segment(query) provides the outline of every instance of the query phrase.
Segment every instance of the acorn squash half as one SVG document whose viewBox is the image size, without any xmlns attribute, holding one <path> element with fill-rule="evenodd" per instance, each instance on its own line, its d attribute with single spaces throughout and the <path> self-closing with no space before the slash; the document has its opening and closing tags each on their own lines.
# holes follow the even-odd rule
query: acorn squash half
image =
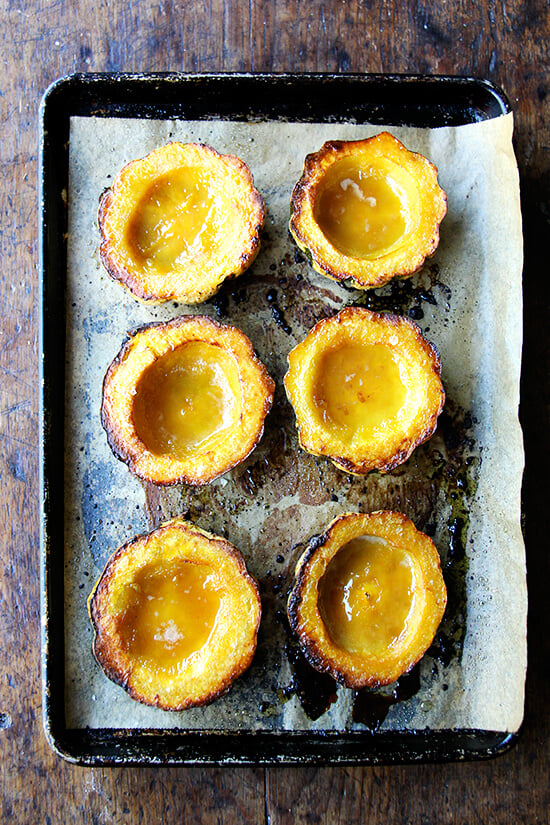
<svg viewBox="0 0 550 825">
<path fill-rule="evenodd" d="M 117 175 L 111 188 L 104 193 L 99 207 L 98 220 L 101 236 L 100 257 L 109 275 L 126 287 L 141 301 L 156 303 L 173 300 L 189 304 L 201 303 L 215 294 L 226 278 L 238 276 L 250 266 L 259 251 L 259 233 L 263 225 L 265 213 L 263 199 L 254 187 L 251 172 L 242 160 L 230 155 L 221 155 L 209 146 L 194 143 L 186 144 L 174 142 L 156 149 L 145 157 L 128 163 Z"/>
<path fill-rule="evenodd" d="M 95 631 L 94 655 L 107 676 L 122 687 L 137 701 L 167 710 L 179 710 L 208 703 L 222 694 L 249 667 L 255 651 L 261 608 L 258 586 L 248 573 L 241 552 L 227 541 L 203 531 L 181 519 L 173 519 L 147 535 L 136 537 L 118 549 L 110 558 L 88 601 L 89 614 Z"/>
<path fill-rule="evenodd" d="M 310 453 L 330 457 L 336 466 L 349 473 L 360 475 L 374 470 L 389 471 L 405 461 L 416 447 L 432 436 L 445 400 L 439 355 L 414 322 L 396 315 L 375 313 L 363 308 L 347 307 L 335 316 L 320 321 L 288 355 L 289 368 L 284 380 L 288 397 L 295 411 L 301 446 Z"/>
<path fill-rule="evenodd" d="M 356 288 L 372 288 L 382 285 L 394 277 L 409 277 L 420 268 L 427 257 L 433 254 L 439 244 L 439 226 L 447 210 L 446 194 L 438 184 L 436 167 L 422 155 L 409 151 L 389 133 L 384 132 L 372 138 L 355 141 L 327 141 L 319 151 L 306 157 L 303 172 L 292 193 L 290 230 L 297 244 L 306 254 L 315 270 L 339 282 L 350 278 Z"/>
<path fill-rule="evenodd" d="M 323 535 L 312 540 L 297 566 L 296 580 L 288 601 L 288 614 L 291 627 L 296 634 L 307 659 L 317 670 L 331 674 L 337 681 L 350 688 L 376 687 L 392 683 L 420 660 L 432 642 L 445 610 L 447 598 L 438 552 L 431 539 L 416 529 L 413 523 L 404 514 L 388 511 L 379 511 L 368 514 L 347 513 L 333 520 Z"/>
<path fill-rule="evenodd" d="M 101 417 L 112 451 L 139 477 L 163 485 L 175 484 L 204 485 L 233 467 L 248 456 L 262 436 L 265 418 L 272 405 L 274 383 L 255 353 L 248 337 L 236 327 L 221 324 L 205 316 L 183 316 L 168 322 L 148 324 L 133 332 L 109 367 L 104 378 Z"/>
</svg>

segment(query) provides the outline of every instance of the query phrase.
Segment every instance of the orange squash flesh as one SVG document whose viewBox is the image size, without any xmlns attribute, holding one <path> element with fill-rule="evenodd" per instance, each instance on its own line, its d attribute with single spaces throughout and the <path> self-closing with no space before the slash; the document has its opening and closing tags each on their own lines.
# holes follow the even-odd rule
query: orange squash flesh
<svg viewBox="0 0 550 825">
<path fill-rule="evenodd" d="M 441 364 L 436 350 L 422 335 L 418 326 L 405 318 L 388 314 L 378 314 L 362 308 L 351 307 L 316 324 L 304 339 L 288 355 L 289 368 L 284 380 L 288 397 L 295 411 L 301 446 L 310 453 L 329 457 L 340 468 L 350 473 L 360 475 L 374 470 L 389 471 L 405 461 L 415 448 L 433 435 L 445 398 L 441 377 Z"/>
<path fill-rule="evenodd" d="M 108 677 L 121 686 L 137 701 L 167 710 L 181 710 L 210 702 L 225 692 L 250 665 L 256 648 L 261 607 L 257 583 L 247 572 L 243 557 L 233 545 L 180 519 L 174 519 L 145 536 L 140 536 L 124 545 L 111 556 L 88 601 L 90 617 L 95 631 L 94 655 Z"/>
<path fill-rule="evenodd" d="M 140 300 L 151 304 L 174 300 L 189 304 L 201 303 L 216 293 L 224 280 L 241 274 L 251 265 L 259 250 L 259 234 L 266 216 L 263 200 L 254 186 L 252 175 L 244 162 L 232 155 L 221 155 L 209 146 L 174 142 L 158 148 L 143 158 L 130 162 L 117 175 L 111 188 L 104 193 L 99 207 L 98 220 L 101 235 L 100 258 L 109 275 L 128 289 Z"/>
<path fill-rule="evenodd" d="M 293 191 L 291 203 L 290 231 L 299 247 L 304 251 L 315 270 L 337 281 L 351 280 L 356 288 L 371 288 L 380 286 L 395 277 L 408 277 L 421 268 L 426 258 L 434 254 L 439 242 L 439 227 L 447 209 L 446 193 L 438 185 L 436 167 L 424 157 L 407 149 L 389 133 L 385 132 L 368 139 L 355 141 L 332 141 L 325 143 L 319 151 L 306 157 L 303 172 Z"/>
<path fill-rule="evenodd" d="M 298 563 L 295 583 L 288 601 L 289 621 L 308 660 L 319 671 L 329 673 L 342 684 L 356 689 L 390 684 L 420 660 L 432 642 L 445 610 L 447 598 L 438 552 L 431 540 L 417 529 L 404 514 L 388 511 L 378 511 L 370 514 L 347 513 L 335 519 L 321 536 L 313 540 Z"/>
<path fill-rule="evenodd" d="M 154 323 L 136 330 L 107 370 L 103 384 L 101 416 L 111 449 L 138 477 L 164 485 L 183 483 L 199 486 L 210 482 L 246 458 L 261 439 L 265 419 L 273 401 L 274 383 L 255 353 L 248 337 L 235 327 L 221 324 L 205 316 L 183 316 L 166 323 Z"/>
</svg>

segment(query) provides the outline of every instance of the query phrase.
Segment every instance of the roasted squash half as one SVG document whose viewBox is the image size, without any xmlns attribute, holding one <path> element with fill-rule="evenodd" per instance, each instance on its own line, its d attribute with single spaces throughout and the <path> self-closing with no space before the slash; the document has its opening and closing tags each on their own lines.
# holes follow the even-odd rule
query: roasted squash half
<svg viewBox="0 0 550 825">
<path fill-rule="evenodd" d="M 354 141 L 332 141 L 325 143 L 319 151 L 306 157 L 303 172 L 292 193 L 290 230 L 297 244 L 306 254 L 317 271 L 337 281 L 351 279 L 355 287 L 362 288 L 378 287 L 395 277 L 408 277 L 419 269 L 427 257 L 433 254 L 439 243 L 439 227 L 447 209 L 446 195 L 438 184 L 436 167 L 423 156 L 408 150 L 390 134 L 385 132 L 369 139 Z"/>
<path fill-rule="evenodd" d="M 298 563 L 295 583 L 288 601 L 288 614 L 291 627 L 296 634 L 306 657 L 317 670 L 331 674 L 337 681 L 351 688 L 376 687 L 392 683 L 421 659 L 432 642 L 445 610 L 447 598 L 438 552 L 430 538 L 417 530 L 412 522 L 403 514 L 389 511 L 379 511 L 368 514 L 347 513 L 335 519 L 321 537 L 314 538 Z"/>
<path fill-rule="evenodd" d="M 207 533 L 179 518 L 163 525 L 148 535 L 140 536 L 122 546 L 111 556 L 88 602 L 90 617 L 95 630 L 94 654 L 107 676 L 122 687 L 137 701 L 167 710 L 179 710 L 208 703 L 222 694 L 249 667 L 255 651 L 261 608 L 257 583 L 248 573 L 241 552 L 224 539 Z"/>
<path fill-rule="evenodd" d="M 133 332 L 109 367 L 104 378 L 101 417 L 112 451 L 139 477 L 164 485 L 179 483 L 205 485 L 246 458 L 261 438 L 265 418 L 272 404 L 274 383 L 255 353 L 248 337 L 238 329 L 203 316 L 183 316 L 169 322 L 149 324 Z"/>
<path fill-rule="evenodd" d="M 259 249 L 259 235 L 265 216 L 263 199 L 254 187 L 251 172 L 242 160 L 230 155 L 221 155 L 208 145 L 175 143 L 158 148 L 143 158 L 129 163 L 118 174 L 111 188 L 104 193 L 99 207 L 98 220 L 101 236 L 100 257 L 109 275 L 126 287 L 141 301 L 156 303 L 173 300 L 189 304 L 200 303 L 214 295 L 226 278 L 240 275 L 251 265 Z"/>
<path fill-rule="evenodd" d="M 374 470 L 389 471 L 405 461 L 416 447 L 433 435 L 445 398 L 441 377 L 441 365 L 437 350 L 423 337 L 418 325 L 405 318 L 389 314 L 377 314 L 363 308 L 351 307 L 317 323 L 305 338 L 288 355 L 289 368 L 284 380 L 288 397 L 295 411 L 301 446 L 310 453 L 330 457 L 337 466 L 350 473 L 360 475 Z"/>
</svg>

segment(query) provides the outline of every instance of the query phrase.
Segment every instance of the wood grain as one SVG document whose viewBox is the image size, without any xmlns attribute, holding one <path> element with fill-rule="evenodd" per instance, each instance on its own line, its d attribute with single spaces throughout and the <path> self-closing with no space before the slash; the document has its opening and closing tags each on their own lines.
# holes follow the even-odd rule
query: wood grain
<svg viewBox="0 0 550 825">
<path fill-rule="evenodd" d="M 204 0 L 196 2 L 128 0 L 29 0 L 0 4 L 3 72 L 0 84 L 0 256 L 0 446 L 1 575 L 0 580 L 0 810 L 3 822 L 86 823 L 153 822 L 219 823 L 347 823 L 545 823 L 549 821 L 550 691 L 545 669 L 550 652 L 547 627 L 548 541 L 544 523 L 548 456 L 548 257 L 546 246 L 550 227 L 549 4 L 540 0 L 508 0 L 430 4 L 422 0 L 399 1 L 319 0 Z M 38 406 L 37 120 L 40 97 L 50 82 L 66 73 L 121 70 L 413 72 L 463 74 L 489 78 L 504 88 L 516 112 L 515 139 L 521 178 L 525 233 L 525 338 L 521 412 L 527 455 L 524 496 L 530 596 L 529 647 L 526 718 L 521 742 L 509 754 L 487 763 L 383 768 L 155 769 L 83 769 L 58 760 L 46 745 L 41 726 L 39 658 L 39 517 Z"/>
</svg>

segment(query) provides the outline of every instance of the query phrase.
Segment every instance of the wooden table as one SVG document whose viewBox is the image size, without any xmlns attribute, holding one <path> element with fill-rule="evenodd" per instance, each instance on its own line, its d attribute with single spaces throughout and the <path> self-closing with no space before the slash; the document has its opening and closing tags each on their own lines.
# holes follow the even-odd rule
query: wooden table
<svg viewBox="0 0 550 825">
<path fill-rule="evenodd" d="M 0 188 L 1 314 L 0 341 L 0 515 L 2 523 L 0 597 L 0 810 L 5 823 L 116 823 L 120 822 L 285 823 L 549 823 L 550 689 L 546 671 L 550 652 L 548 628 L 548 537 L 545 528 L 548 451 L 548 253 L 545 249 L 550 235 L 550 126 L 548 64 L 550 28 L 549 6 L 543 0 L 439 4 L 333 0 L 318 2 L 207 0 L 203 2 L 90 0 L 58 2 L 3 3 L 1 13 L 4 73 L 0 88 L 2 182 Z M 519 744 L 507 754 L 483 763 L 353 768 L 79 768 L 57 759 L 44 740 L 41 722 L 39 660 L 39 524 L 38 407 L 37 114 L 41 95 L 51 81 L 69 72 L 120 71 L 311 71 L 458 74 L 489 78 L 504 88 L 516 113 L 515 143 L 520 167 L 525 240 L 525 331 L 521 413 L 527 457 L 524 496 L 529 595 L 529 661 L 525 721 Z"/>
</svg>

